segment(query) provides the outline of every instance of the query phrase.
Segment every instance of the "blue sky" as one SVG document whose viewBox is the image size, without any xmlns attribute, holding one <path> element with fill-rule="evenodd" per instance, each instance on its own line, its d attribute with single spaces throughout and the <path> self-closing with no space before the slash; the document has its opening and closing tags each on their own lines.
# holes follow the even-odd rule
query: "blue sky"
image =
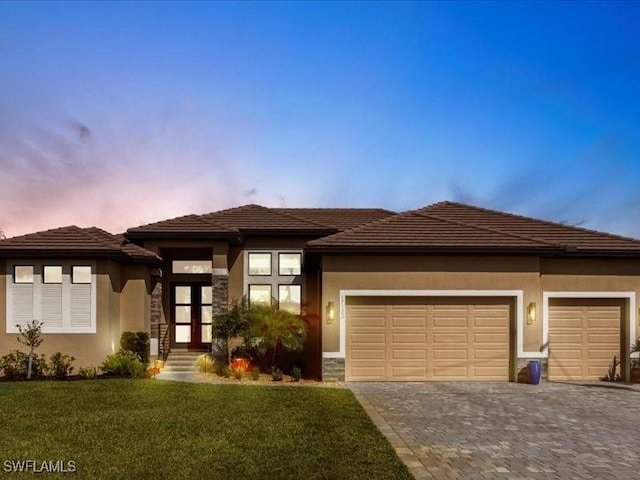
<svg viewBox="0 0 640 480">
<path fill-rule="evenodd" d="M 202 213 L 247 203 L 275 206 L 377 206 L 400 211 L 447 199 L 640 237 L 640 22 L 640 2 L 368 3 L 364 2 L 28 3 L 0 2 L 0 227 L 8 236 L 64 225 L 99 226 L 112 231 L 188 213 Z"/>
</svg>

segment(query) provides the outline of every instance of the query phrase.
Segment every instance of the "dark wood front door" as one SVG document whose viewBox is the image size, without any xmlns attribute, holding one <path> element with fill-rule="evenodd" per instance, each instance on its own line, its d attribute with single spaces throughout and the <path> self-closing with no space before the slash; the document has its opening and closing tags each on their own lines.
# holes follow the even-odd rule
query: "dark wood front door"
<svg viewBox="0 0 640 480">
<path fill-rule="evenodd" d="M 211 342 L 212 306 L 211 307 L 212 289 L 210 284 L 190 282 L 176 282 L 171 285 L 171 302 L 172 346 L 176 348 L 185 348 L 193 350 L 204 350 L 210 348 Z"/>
</svg>

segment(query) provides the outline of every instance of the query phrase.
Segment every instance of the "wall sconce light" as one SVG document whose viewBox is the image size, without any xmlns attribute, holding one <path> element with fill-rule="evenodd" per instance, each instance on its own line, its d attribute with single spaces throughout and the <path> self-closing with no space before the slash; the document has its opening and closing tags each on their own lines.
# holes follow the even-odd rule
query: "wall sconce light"
<svg viewBox="0 0 640 480">
<path fill-rule="evenodd" d="M 536 317 L 536 302 L 532 302 L 528 304 L 527 309 L 527 325 L 531 325 L 535 323 Z"/>
<path fill-rule="evenodd" d="M 326 323 L 329 325 L 333 324 L 335 319 L 335 312 L 334 303 L 335 302 L 331 301 L 327 303 L 326 310 Z"/>
</svg>

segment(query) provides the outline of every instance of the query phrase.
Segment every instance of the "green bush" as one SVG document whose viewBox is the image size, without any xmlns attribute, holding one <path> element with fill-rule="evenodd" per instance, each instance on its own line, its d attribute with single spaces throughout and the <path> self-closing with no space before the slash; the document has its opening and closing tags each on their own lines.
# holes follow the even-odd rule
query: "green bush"
<svg viewBox="0 0 640 480">
<path fill-rule="evenodd" d="M 291 374 L 293 382 L 299 382 L 302 377 L 302 373 L 301 369 L 297 366 L 294 366 L 292 369 L 292 374 Z"/>
<path fill-rule="evenodd" d="M 4 377 L 8 380 L 22 378 L 27 378 L 29 355 L 17 350 L 15 350 L 0 358 L 0 369 L 3 373 Z M 47 369 L 47 363 L 44 355 L 39 356 L 34 354 L 33 359 L 32 372 L 32 376 L 37 377 L 43 377 Z"/>
<path fill-rule="evenodd" d="M 252 367 L 251 376 L 252 380 L 256 380 L 256 381 L 260 379 L 260 369 L 258 366 L 254 366 Z"/>
<path fill-rule="evenodd" d="M 86 368 L 80 368 L 79 373 L 79 375 L 82 379 L 91 380 L 95 379 L 97 376 L 97 369 L 94 367 L 90 367 Z"/>
<path fill-rule="evenodd" d="M 231 368 L 227 365 L 224 365 L 221 370 L 221 375 L 225 378 L 230 378 L 232 374 Z"/>
<path fill-rule="evenodd" d="M 279 382 L 283 380 L 283 374 L 281 370 L 279 368 L 275 367 L 272 370 L 272 374 L 271 374 L 273 382 Z"/>
<path fill-rule="evenodd" d="M 145 367 L 149 364 L 150 348 L 149 334 L 146 332 L 136 332 L 126 331 L 121 334 L 120 345 L 121 349 L 135 353 Z"/>
<path fill-rule="evenodd" d="M 195 363 L 196 366 L 201 373 L 214 373 L 216 368 L 215 361 L 211 354 L 203 354 L 198 356 Z"/>
<path fill-rule="evenodd" d="M 114 354 L 108 355 L 101 368 L 108 374 L 119 376 L 124 376 L 134 378 L 138 378 L 142 376 L 146 370 L 145 366 L 141 361 L 136 353 L 128 350 L 120 350 Z"/>
<path fill-rule="evenodd" d="M 57 379 L 62 380 L 72 373 L 73 369 L 72 362 L 76 359 L 72 356 L 64 355 L 60 352 L 55 352 L 50 358 L 50 370 L 53 376 Z"/>
</svg>

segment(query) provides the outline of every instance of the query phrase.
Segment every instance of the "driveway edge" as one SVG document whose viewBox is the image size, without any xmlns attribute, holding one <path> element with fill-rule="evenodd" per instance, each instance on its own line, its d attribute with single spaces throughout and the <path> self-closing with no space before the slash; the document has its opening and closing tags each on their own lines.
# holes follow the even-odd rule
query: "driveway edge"
<svg viewBox="0 0 640 480">
<path fill-rule="evenodd" d="M 430 479 L 434 476 L 430 474 L 411 449 L 383 417 L 369 402 L 363 394 L 356 392 L 352 390 L 356 398 L 380 432 L 384 435 L 396 452 L 399 457 L 407 467 L 416 480 Z"/>
</svg>

